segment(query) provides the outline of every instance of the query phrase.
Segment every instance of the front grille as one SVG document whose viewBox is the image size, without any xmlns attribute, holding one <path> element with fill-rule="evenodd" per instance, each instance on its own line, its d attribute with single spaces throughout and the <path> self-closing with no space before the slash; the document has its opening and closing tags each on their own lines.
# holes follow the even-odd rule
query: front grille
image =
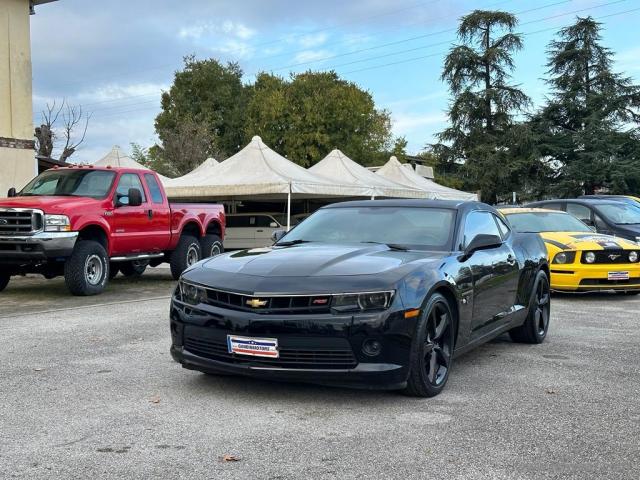
<svg viewBox="0 0 640 480">
<path fill-rule="evenodd" d="M 640 285 L 640 278 L 631 278 L 627 280 L 619 280 L 597 279 L 585 279 L 581 280 L 580 285 L 583 286 L 600 286 L 633 285 Z"/>
<path fill-rule="evenodd" d="M 629 261 L 629 253 L 633 250 L 605 250 L 601 251 L 594 251 L 595 257 L 595 262 L 592 264 L 624 264 L 633 263 Z M 585 259 L 586 252 L 583 251 L 581 261 L 584 264 L 588 264 Z M 637 251 L 640 252 L 640 249 Z"/>
<path fill-rule="evenodd" d="M 294 348 L 280 347 L 278 359 L 245 356 L 229 353 L 226 342 L 220 339 L 196 337 L 185 333 L 184 347 L 193 354 L 203 357 L 223 362 L 244 365 L 250 364 L 260 366 L 277 367 L 299 369 L 350 369 L 356 366 L 357 362 L 346 339 L 341 348 L 332 347 L 304 348 Z"/>
<path fill-rule="evenodd" d="M 249 296 L 212 289 L 206 289 L 207 295 L 205 302 L 210 305 L 234 310 L 245 311 L 262 314 L 276 314 L 285 315 L 308 314 L 321 314 L 330 312 L 331 297 L 326 295 L 324 296 L 269 296 L 261 297 Z"/>
<path fill-rule="evenodd" d="M 28 209 L 0 209 L 0 235 L 31 235 L 43 229 L 43 215 L 40 211 Z"/>
</svg>

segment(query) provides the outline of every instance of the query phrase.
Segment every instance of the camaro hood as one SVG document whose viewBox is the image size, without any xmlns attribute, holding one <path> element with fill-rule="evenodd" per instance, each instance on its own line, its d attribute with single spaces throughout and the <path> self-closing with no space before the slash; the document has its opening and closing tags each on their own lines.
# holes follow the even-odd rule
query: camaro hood
<svg viewBox="0 0 640 480">
<path fill-rule="evenodd" d="M 540 234 L 546 244 L 555 246 L 560 250 L 593 250 L 595 251 L 608 249 L 623 250 L 630 250 L 639 249 L 638 244 L 623 238 L 595 233 L 583 232 L 544 232 Z"/>
<path fill-rule="evenodd" d="M 310 243 L 285 247 L 271 247 L 233 252 L 214 257 L 197 264 L 183 275 L 185 279 L 221 289 L 246 292 L 300 292 L 311 291 L 316 292 L 353 291 L 382 288 L 388 288 L 417 267 L 432 263 L 437 269 L 446 254 L 441 252 L 405 251 L 391 250 L 383 245 L 334 245 Z"/>
<path fill-rule="evenodd" d="M 102 201 L 87 197 L 59 196 L 26 196 L 20 197 L 4 198 L 0 199 L 0 208 L 15 208 L 40 209 L 46 213 L 55 214 L 64 214 L 74 212 L 82 209 L 86 207 L 100 203 Z"/>
</svg>

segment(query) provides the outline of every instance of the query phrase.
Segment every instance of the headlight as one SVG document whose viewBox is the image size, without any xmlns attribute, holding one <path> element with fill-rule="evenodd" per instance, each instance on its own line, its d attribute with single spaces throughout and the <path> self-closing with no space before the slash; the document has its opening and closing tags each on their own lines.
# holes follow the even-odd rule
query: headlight
<svg viewBox="0 0 640 480">
<path fill-rule="evenodd" d="M 393 298 L 394 291 L 381 291 L 379 292 L 369 292 L 353 294 L 337 295 L 334 296 L 332 302 L 332 308 L 341 311 L 356 311 L 383 310 L 389 307 Z"/>
<path fill-rule="evenodd" d="M 631 251 L 628 256 L 629 261 L 633 263 L 638 261 L 638 253 L 635 251 Z"/>
<path fill-rule="evenodd" d="M 197 305 L 204 302 L 206 300 L 207 296 L 206 290 L 203 288 L 186 282 L 180 281 L 179 286 L 180 299 L 181 301 L 190 305 Z"/>
<path fill-rule="evenodd" d="M 575 258 L 575 252 L 558 252 L 560 253 L 556 254 L 552 262 L 552 263 L 557 264 L 564 264 L 573 263 L 573 262 Z"/>
<path fill-rule="evenodd" d="M 45 222 L 45 231 L 56 232 L 65 232 L 71 230 L 70 222 L 69 218 L 65 215 L 53 215 L 45 214 L 44 218 Z"/>
<path fill-rule="evenodd" d="M 596 258 L 595 253 L 593 252 L 587 252 L 584 254 L 584 258 L 585 262 L 591 264 L 595 262 Z"/>
</svg>

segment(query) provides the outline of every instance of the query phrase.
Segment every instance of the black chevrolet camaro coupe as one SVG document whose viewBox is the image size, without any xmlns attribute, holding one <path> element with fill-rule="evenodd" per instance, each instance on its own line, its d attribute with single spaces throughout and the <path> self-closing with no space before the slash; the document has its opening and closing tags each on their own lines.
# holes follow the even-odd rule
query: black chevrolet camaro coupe
<svg viewBox="0 0 640 480">
<path fill-rule="evenodd" d="M 480 202 L 409 200 L 340 202 L 320 209 L 270 247 L 229 253 L 198 262 L 183 274 L 171 303 L 172 357 L 184 367 L 212 374 L 237 374 L 264 378 L 372 388 L 403 389 L 411 395 L 434 396 L 445 387 L 454 357 L 507 331 L 518 342 L 541 343 L 546 335 L 550 317 L 549 274 L 545 247 L 538 235 L 514 233 L 496 210 Z"/>
</svg>

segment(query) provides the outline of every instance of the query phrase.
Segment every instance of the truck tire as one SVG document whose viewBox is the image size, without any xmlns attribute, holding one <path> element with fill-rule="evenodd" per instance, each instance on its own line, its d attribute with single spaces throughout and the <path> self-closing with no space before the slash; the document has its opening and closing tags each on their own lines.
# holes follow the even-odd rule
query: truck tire
<svg viewBox="0 0 640 480">
<path fill-rule="evenodd" d="M 142 275 L 145 271 L 149 263 L 148 261 L 127 261 L 129 262 L 124 262 L 119 265 L 121 273 L 126 277 L 138 277 Z"/>
<path fill-rule="evenodd" d="M 200 242 L 201 246 L 202 254 L 203 258 L 213 257 L 222 253 L 224 253 L 224 249 L 221 238 L 217 235 L 212 234 L 208 234 L 203 237 Z"/>
<path fill-rule="evenodd" d="M 109 278 L 109 263 L 106 251 L 100 243 L 92 240 L 81 240 L 75 246 L 72 255 L 65 263 L 64 272 L 65 282 L 69 290 L 73 295 L 80 296 L 87 296 L 100 294 L 104 290 Z"/>
<path fill-rule="evenodd" d="M 4 273 L 0 273 L 0 292 L 2 292 L 7 286 L 10 280 L 10 276 L 8 274 Z"/>
<path fill-rule="evenodd" d="M 200 242 L 196 237 L 189 235 L 182 235 L 175 249 L 171 254 L 170 261 L 170 267 L 172 275 L 175 280 L 179 279 L 182 272 L 202 258 Z"/>
</svg>

